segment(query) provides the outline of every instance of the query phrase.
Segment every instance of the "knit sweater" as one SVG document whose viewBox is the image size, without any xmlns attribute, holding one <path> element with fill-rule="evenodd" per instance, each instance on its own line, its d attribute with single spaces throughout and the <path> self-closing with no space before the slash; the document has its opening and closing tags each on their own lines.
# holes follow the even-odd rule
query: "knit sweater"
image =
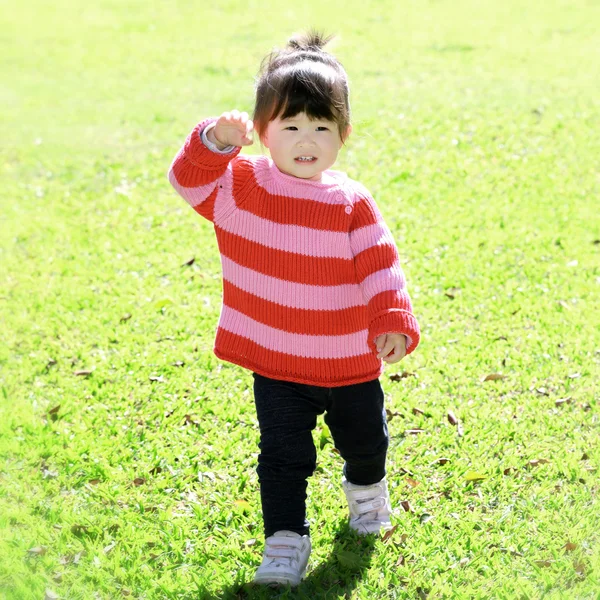
<svg viewBox="0 0 600 600">
<path fill-rule="evenodd" d="M 228 153 L 214 152 L 203 143 L 201 133 L 215 118 L 198 123 L 172 162 L 168 176 L 175 190 L 201 215 L 213 223 L 221 259 L 223 279 L 223 301 L 213 351 L 217 357 L 271 378 L 327 387 L 350 385 L 378 378 L 384 370 L 384 362 L 377 357 L 376 338 L 385 333 L 401 333 L 407 337 L 406 353 L 410 354 L 419 343 L 420 335 L 393 237 L 371 195 L 365 187 L 338 171 L 326 170 L 319 181 L 298 178 L 282 173 L 269 157 L 241 155 L 239 146 Z"/>
</svg>

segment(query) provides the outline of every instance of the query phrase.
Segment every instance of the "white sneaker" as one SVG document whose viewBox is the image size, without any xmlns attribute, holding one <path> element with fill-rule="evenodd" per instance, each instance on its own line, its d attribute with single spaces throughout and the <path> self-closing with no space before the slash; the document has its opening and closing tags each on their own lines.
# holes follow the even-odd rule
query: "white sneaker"
<svg viewBox="0 0 600 600">
<path fill-rule="evenodd" d="M 262 564 L 258 569 L 254 578 L 255 583 L 268 585 L 275 584 L 297 586 L 305 576 L 308 560 L 311 550 L 311 544 L 309 535 L 301 536 L 297 533 L 286 530 L 281 530 L 266 538 Z"/>
<path fill-rule="evenodd" d="M 343 477 L 342 484 L 348 502 L 350 513 L 350 527 L 361 534 L 376 533 L 382 530 L 386 531 L 392 529 L 392 525 L 390 521 L 390 514 L 392 513 L 386 479 L 384 477 L 379 483 L 363 486 L 350 483 Z"/>
</svg>

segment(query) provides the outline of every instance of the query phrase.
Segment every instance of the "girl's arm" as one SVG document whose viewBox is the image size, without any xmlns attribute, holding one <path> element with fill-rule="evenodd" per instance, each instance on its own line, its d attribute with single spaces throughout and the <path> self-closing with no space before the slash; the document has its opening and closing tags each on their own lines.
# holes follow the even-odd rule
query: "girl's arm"
<svg viewBox="0 0 600 600">
<path fill-rule="evenodd" d="M 200 214 L 214 223 L 215 211 L 228 211 L 228 205 L 233 202 L 231 191 L 232 181 L 231 161 L 239 154 L 241 147 L 236 147 L 229 153 L 214 152 L 208 148 L 202 140 L 202 134 L 205 128 L 216 122 L 217 118 L 210 118 L 196 125 L 175 157 L 168 172 L 169 180 L 177 192 Z"/>
<path fill-rule="evenodd" d="M 375 340 L 383 334 L 398 333 L 406 336 L 406 355 L 410 354 L 418 345 L 420 338 L 420 331 L 418 323 L 412 312 L 412 304 L 407 290 L 405 276 L 400 265 L 398 252 L 392 235 L 371 195 L 361 186 L 354 207 L 354 215 L 350 231 L 350 240 L 356 273 L 367 305 L 369 316 L 369 344 L 376 353 Z"/>
</svg>

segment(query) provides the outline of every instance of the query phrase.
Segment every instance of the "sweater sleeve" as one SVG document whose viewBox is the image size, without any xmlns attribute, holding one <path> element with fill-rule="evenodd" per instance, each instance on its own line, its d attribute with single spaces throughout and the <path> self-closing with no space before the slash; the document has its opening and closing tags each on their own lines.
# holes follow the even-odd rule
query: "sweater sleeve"
<svg viewBox="0 0 600 600">
<path fill-rule="evenodd" d="M 213 223 L 215 219 L 215 202 L 219 196 L 222 212 L 229 212 L 234 201 L 232 194 L 232 176 L 231 161 L 239 154 L 241 147 L 235 147 L 230 153 L 215 152 L 208 148 L 202 141 L 202 134 L 205 128 L 215 122 L 216 118 L 209 118 L 196 125 L 175 157 L 168 171 L 168 179 L 178 193 L 200 214 Z"/>
<path fill-rule="evenodd" d="M 367 305 L 369 317 L 369 344 L 376 353 L 375 339 L 382 334 L 391 333 L 401 333 L 407 337 L 406 354 L 410 354 L 417 346 L 420 340 L 420 331 L 418 323 L 412 312 L 412 305 L 407 289 L 405 276 L 399 262 L 399 256 L 394 239 L 375 202 L 366 189 L 361 186 L 355 201 L 353 218 L 350 231 L 350 240 L 356 273 Z"/>
</svg>

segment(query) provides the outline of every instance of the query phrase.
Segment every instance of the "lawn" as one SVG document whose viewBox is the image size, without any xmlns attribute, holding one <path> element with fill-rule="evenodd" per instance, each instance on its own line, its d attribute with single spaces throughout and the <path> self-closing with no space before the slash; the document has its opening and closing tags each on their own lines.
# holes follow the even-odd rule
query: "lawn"
<svg viewBox="0 0 600 600">
<path fill-rule="evenodd" d="M 275 598 L 600 599 L 600 161 L 600 35 L 598 2 L 359 1 L 303 2 L 123 2 L 7 4 L 0 12 L 0 103 L 2 188 L 0 234 L 0 599 L 13 600 Z M 231 108 L 252 111 L 254 77 L 263 55 L 295 32 L 314 25 L 341 36 L 333 48 L 350 75 L 354 131 L 336 166 L 369 187 L 394 235 L 423 337 L 418 350 L 383 373 L 391 439 L 387 472 L 397 527 L 389 537 L 364 539 L 348 532 L 340 462 L 322 418 L 314 434 L 320 463 L 308 489 L 313 548 L 308 579 L 295 591 L 256 589 L 249 583 L 260 561 L 263 541 L 256 467 L 258 436 L 250 372 L 217 359 L 212 352 L 221 299 L 221 266 L 213 229 L 177 196 L 165 177 L 171 161 L 196 121 Z"/>
</svg>

